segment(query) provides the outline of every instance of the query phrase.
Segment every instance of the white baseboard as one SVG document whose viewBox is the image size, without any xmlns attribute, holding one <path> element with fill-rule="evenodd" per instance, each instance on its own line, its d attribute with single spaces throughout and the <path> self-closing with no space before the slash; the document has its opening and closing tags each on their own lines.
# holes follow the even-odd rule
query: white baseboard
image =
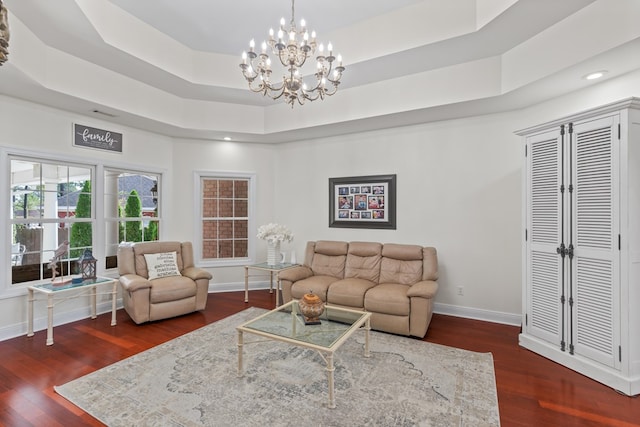
<svg viewBox="0 0 640 427">
<path fill-rule="evenodd" d="M 500 312 L 468 307 L 450 305 L 436 302 L 434 306 L 434 313 L 454 316 L 517 326 L 521 326 L 521 315 L 517 314 Z M 88 318 L 90 317 L 90 307 L 87 306 L 54 314 L 54 326 L 60 325 Z M 0 341 L 27 335 L 27 320 L 11 325 L 0 327 Z M 240 282 L 214 283 L 209 284 L 209 293 L 232 292 L 244 292 L 244 281 Z M 47 326 L 46 311 L 36 314 L 34 321 L 34 332 L 45 330 Z M 249 283 L 249 291 L 269 289 L 269 281 L 255 281 Z M 101 314 L 111 312 L 111 301 L 104 301 L 97 304 L 97 313 Z M 117 309 L 122 309 L 122 299 L 117 300 Z"/>
<path fill-rule="evenodd" d="M 89 318 L 91 314 L 89 304 L 85 306 L 63 311 L 54 309 L 54 327 L 65 324 Z M 9 325 L 0 327 L 0 341 L 6 340 L 22 336 L 26 336 L 28 328 L 26 317 L 23 321 Z M 232 283 L 210 283 L 209 288 L 209 293 L 225 292 L 244 291 L 244 281 Z M 36 310 L 34 313 L 34 332 L 46 330 L 47 326 L 47 311 L 46 310 Z M 111 311 L 111 300 L 98 303 L 96 308 L 97 314 L 107 313 Z M 265 289 L 269 289 L 269 281 L 262 282 L 249 282 L 249 290 Z M 122 299 L 118 297 L 116 309 L 123 308 Z"/>
<path fill-rule="evenodd" d="M 240 282 L 218 283 L 210 283 L 209 288 L 209 293 L 232 292 L 244 292 L 244 281 Z M 249 282 L 248 287 L 249 291 L 254 290 L 260 290 L 269 289 L 269 281 L 263 281 L 257 282 Z M 276 284 L 274 283 L 273 287 L 275 290 Z"/>
<path fill-rule="evenodd" d="M 482 309 L 445 304 L 436 302 L 434 305 L 434 313 L 485 321 L 516 326 L 521 326 L 521 314 L 507 313 Z M 216 284 L 211 284 L 209 287 L 209 293 L 224 292 L 244 291 L 244 282 L 234 282 L 236 283 Z M 269 289 L 269 281 L 263 282 L 249 282 L 249 290 L 265 289 Z"/>
<path fill-rule="evenodd" d="M 469 307 L 450 305 L 436 302 L 434 305 L 434 313 L 485 321 L 516 326 L 521 326 L 521 314 L 508 313 L 481 309 Z"/>
<path fill-rule="evenodd" d="M 89 318 L 91 315 L 91 310 L 89 305 L 62 312 L 57 312 L 54 310 L 53 324 L 54 328 L 54 340 L 55 338 L 55 326 L 61 325 Z M 27 321 L 22 322 L 0 328 L 0 341 L 22 336 L 26 336 L 28 328 Z M 40 312 L 34 312 L 34 332 L 46 330 L 47 326 L 47 311 L 43 310 Z M 96 311 L 98 315 L 111 312 L 111 301 L 105 301 L 96 304 Z M 116 308 L 118 309 L 122 308 L 122 302 L 119 298 Z M 107 320 L 110 322 L 110 318 Z"/>
</svg>

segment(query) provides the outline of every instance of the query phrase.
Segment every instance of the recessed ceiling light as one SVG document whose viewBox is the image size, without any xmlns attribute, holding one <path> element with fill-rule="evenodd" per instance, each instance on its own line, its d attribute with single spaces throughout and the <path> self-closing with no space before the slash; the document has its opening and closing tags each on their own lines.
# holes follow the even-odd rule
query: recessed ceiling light
<svg viewBox="0 0 640 427">
<path fill-rule="evenodd" d="M 227 136 L 226 136 L 222 139 L 225 141 L 230 141 L 232 140 L 231 137 Z"/>
<path fill-rule="evenodd" d="M 583 79 L 588 80 L 594 80 L 602 77 L 608 72 L 605 70 L 600 70 L 602 71 L 593 72 L 583 76 Z"/>
</svg>

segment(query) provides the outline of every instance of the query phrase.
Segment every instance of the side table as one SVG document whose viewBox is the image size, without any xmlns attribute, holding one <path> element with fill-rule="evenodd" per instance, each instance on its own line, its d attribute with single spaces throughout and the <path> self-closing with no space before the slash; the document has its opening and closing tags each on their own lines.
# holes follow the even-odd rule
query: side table
<svg viewBox="0 0 640 427">
<path fill-rule="evenodd" d="M 107 293 L 112 296 L 112 313 L 111 326 L 116 326 L 116 311 L 117 289 L 118 279 L 99 277 L 95 279 L 87 279 L 79 283 L 70 282 L 60 285 L 48 283 L 28 287 L 28 331 L 27 336 L 30 337 L 34 335 L 33 327 L 34 319 L 34 313 L 33 309 L 35 297 L 34 293 L 41 293 L 47 296 L 48 319 L 47 324 L 47 334 L 46 345 L 53 345 L 53 308 L 57 297 L 61 297 L 56 300 L 62 301 L 89 294 L 91 299 L 91 319 L 97 318 L 96 309 L 96 298 L 97 294 L 96 287 L 103 285 L 111 285 L 111 290 Z M 77 294 L 69 296 L 64 295 L 71 291 L 84 291 Z"/>
<path fill-rule="evenodd" d="M 278 275 L 280 271 L 286 270 L 294 267 L 299 266 L 299 264 L 281 263 L 270 265 L 265 262 L 256 264 L 245 265 L 245 303 L 249 302 L 248 301 L 248 293 L 249 273 L 249 269 L 264 271 L 268 271 L 270 276 L 270 294 L 273 290 L 273 286 L 274 272 L 276 275 L 276 307 L 280 306 L 279 305 L 280 281 Z"/>
</svg>

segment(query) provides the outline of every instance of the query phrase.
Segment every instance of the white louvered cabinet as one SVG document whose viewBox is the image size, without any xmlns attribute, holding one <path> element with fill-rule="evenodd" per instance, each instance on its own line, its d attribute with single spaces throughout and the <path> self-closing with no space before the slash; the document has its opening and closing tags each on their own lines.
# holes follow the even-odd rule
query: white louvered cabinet
<svg viewBox="0 0 640 427">
<path fill-rule="evenodd" d="M 640 394 L 640 98 L 629 99 L 517 132 L 524 139 L 523 200 L 523 322 L 520 345 L 629 395 Z"/>
</svg>

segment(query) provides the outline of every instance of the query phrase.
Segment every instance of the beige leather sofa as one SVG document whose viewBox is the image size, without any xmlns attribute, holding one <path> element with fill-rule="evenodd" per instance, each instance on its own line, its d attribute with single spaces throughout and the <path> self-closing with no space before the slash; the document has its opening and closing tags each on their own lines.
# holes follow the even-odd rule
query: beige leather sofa
<svg viewBox="0 0 640 427">
<path fill-rule="evenodd" d="M 435 248 L 412 245 L 366 242 L 319 241 L 307 243 L 303 265 L 279 273 L 284 302 L 296 299 L 311 291 L 328 304 L 371 311 L 371 325 L 373 329 L 397 334 L 420 337 L 425 336 L 432 317 L 434 300 L 438 287 L 437 281 L 438 275 L 437 253 Z"/>
<path fill-rule="evenodd" d="M 123 304 L 125 309 L 134 322 L 138 324 L 151 321 L 168 318 L 204 309 L 206 305 L 209 282 L 212 277 L 210 273 L 203 269 L 194 267 L 192 243 L 188 242 L 144 242 L 146 243 L 123 244 L 118 247 L 118 268 L 120 276 L 119 280 L 123 291 Z M 157 278 L 150 281 L 145 254 L 171 253 L 176 252 L 177 265 L 180 275 Z"/>
</svg>

